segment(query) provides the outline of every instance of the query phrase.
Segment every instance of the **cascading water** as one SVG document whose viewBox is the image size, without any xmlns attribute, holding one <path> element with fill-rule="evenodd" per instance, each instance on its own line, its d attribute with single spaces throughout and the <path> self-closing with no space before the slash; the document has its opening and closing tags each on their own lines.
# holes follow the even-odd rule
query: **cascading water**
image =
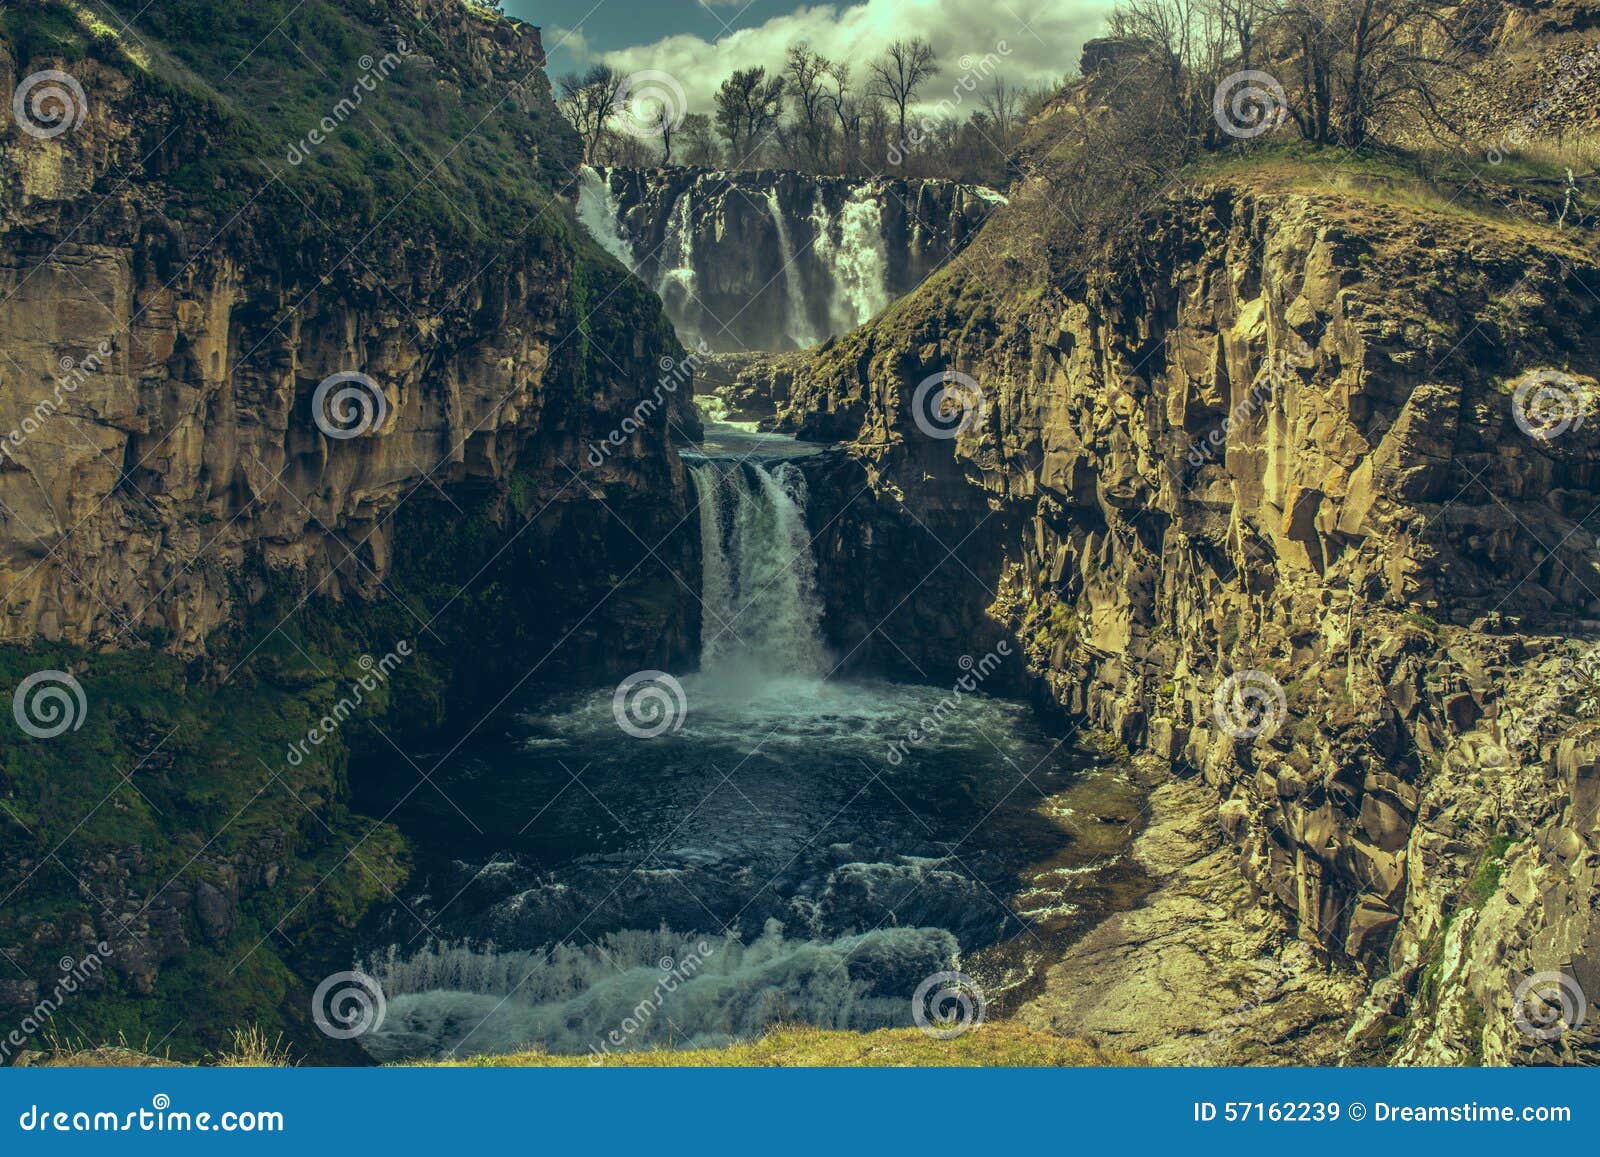
<svg viewBox="0 0 1600 1157">
<path fill-rule="evenodd" d="M 870 188 L 854 188 L 841 207 L 837 219 L 831 219 L 819 188 L 814 203 L 812 222 L 815 233 L 814 251 L 829 273 L 834 290 L 829 303 L 831 325 L 838 333 L 860 326 L 888 306 L 892 298 L 888 285 L 889 261 L 883 234 L 882 206 Z"/>
<path fill-rule="evenodd" d="M 690 467 L 699 500 L 702 552 L 702 671 L 729 686 L 748 685 L 762 677 L 820 678 L 826 669 L 819 632 L 821 605 L 815 586 L 815 568 L 805 516 L 805 480 L 799 469 L 787 461 L 773 465 L 712 460 Z"/>
<path fill-rule="evenodd" d="M 991 1000 L 1039 964 L 1041 939 L 1086 926 L 1120 878 L 1106 850 L 1104 816 L 1135 816 L 1124 781 L 1081 797 L 1077 774 L 1025 705 L 978 694 L 971 678 L 1020 661 L 1009 649 L 954 664 L 932 687 L 828 678 L 799 444 L 768 434 L 729 457 L 686 451 L 701 520 L 703 629 L 700 671 L 680 677 L 642 671 L 675 691 L 676 724 L 641 737 L 618 705 L 619 686 L 541 694 L 489 727 L 434 774 L 435 793 L 406 790 L 406 776 L 371 775 L 362 811 L 395 817 L 417 853 L 411 892 L 387 911 L 357 963 L 382 985 L 388 1015 L 360 1044 L 380 1060 L 541 1049 L 560 1053 L 722 1045 L 788 1022 L 859 1031 L 912 1023 L 912 996 L 929 976 L 961 969 L 981 977 Z M 1093 838 L 1079 856 L 1061 844 L 1076 814 L 1091 816 Z M 966 671 L 965 692 L 950 685 Z"/>
<path fill-rule="evenodd" d="M 631 270 L 635 260 L 631 244 L 622 235 L 619 224 L 619 207 L 604 176 L 591 166 L 586 164 L 580 167 L 577 207 L 578 218 L 594 239 L 609 253 Z"/>
<path fill-rule="evenodd" d="M 775 188 L 769 187 L 766 194 L 768 210 L 775 229 L 779 244 L 784 286 L 787 336 L 797 348 L 804 349 L 817 343 L 818 339 L 811 327 L 800 270 L 797 263 L 797 256 L 786 225 L 784 213 Z"/>
<path fill-rule="evenodd" d="M 694 226 L 692 214 L 692 201 L 689 191 L 685 190 L 677 197 L 670 215 L 661 248 L 657 290 L 664 302 L 685 310 L 693 302 L 695 277 L 694 254 Z"/>
</svg>

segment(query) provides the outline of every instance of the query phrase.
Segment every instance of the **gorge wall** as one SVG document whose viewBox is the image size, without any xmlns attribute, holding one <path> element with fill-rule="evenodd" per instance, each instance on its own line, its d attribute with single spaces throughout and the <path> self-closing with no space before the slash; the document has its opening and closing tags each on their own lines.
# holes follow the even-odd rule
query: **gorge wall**
<svg viewBox="0 0 1600 1157">
<path fill-rule="evenodd" d="M 1580 238 L 1492 211 L 1446 216 L 1360 186 L 1331 186 L 1311 168 L 1299 178 L 1193 182 L 1148 215 L 1135 250 L 1069 292 L 1006 260 L 1006 238 L 1031 226 L 1017 195 L 955 264 L 878 322 L 839 341 L 785 381 L 781 420 L 803 436 L 845 440 L 847 455 L 819 458 L 811 478 L 828 634 L 841 656 L 911 673 L 1008 635 L 1028 655 L 1037 693 L 1205 788 L 1185 796 L 1263 907 L 1294 938 L 1367 997 L 1347 1035 L 1348 1010 L 1320 1027 L 1338 1040 L 1326 1058 L 1451 1063 L 1593 1059 L 1596 1026 L 1541 1037 L 1518 1029 L 1532 975 L 1564 994 L 1600 991 L 1600 920 L 1596 914 L 1600 733 L 1592 719 L 1592 648 L 1600 635 L 1595 529 L 1600 437 L 1590 420 L 1600 371 L 1600 275 Z M 1166 997 L 1117 987 L 1143 948 L 1133 947 L 1074 999 L 1037 1014 L 1061 1030 L 1137 1034 Z M 1308 1041 L 1254 1059 L 1301 1060 Z M 1263 1002 L 1246 994 L 1227 1016 Z"/>
<path fill-rule="evenodd" d="M 40 670 L 82 687 L 77 727 L 47 739 L 7 729 L 0 775 L 0 1005 L 22 1016 L 54 991 L 65 956 L 103 964 L 72 1005 L 73 1032 L 160 1041 L 185 1058 L 225 1045 L 226 1025 L 283 1025 L 303 1047 L 339 1048 L 309 1027 L 305 991 L 331 969 L 349 967 L 339 948 L 368 905 L 393 894 L 408 866 L 395 829 L 350 812 L 344 775 L 347 754 L 438 726 L 464 728 L 525 681 L 681 662 L 698 630 L 671 576 L 694 569 L 691 489 L 665 431 L 697 428 L 681 350 L 656 298 L 590 247 L 555 191 L 574 179 L 577 141 L 552 105 L 537 29 L 451 0 L 389 0 L 354 6 L 311 0 L 298 18 L 325 34 L 295 54 L 248 54 L 257 12 L 205 8 L 206 35 L 191 36 L 195 6 L 125 6 L 136 28 L 119 37 L 60 3 L 31 14 L 50 35 L 0 40 L 0 86 L 54 72 L 77 113 L 66 131 L 38 133 L 8 118 L 0 140 L 0 450 L 0 673 L 9 689 Z M 400 643 L 409 657 L 342 730 L 299 758 L 285 756 Z M 386 144 L 399 138 L 449 160 L 421 181 Z M 310 135 L 353 90 L 362 113 L 338 134 Z M 416 138 L 454 116 L 483 127 L 460 142 Z M 359 55 L 371 88 L 351 73 Z"/>
<path fill-rule="evenodd" d="M 585 171 L 579 209 L 587 225 L 609 250 L 657 290 L 680 336 L 690 345 L 703 341 L 716 352 L 804 349 L 860 325 L 910 289 L 962 248 L 999 197 L 988 189 L 941 180 L 878 178 L 864 180 L 771 170 L 729 172 L 689 169 Z"/>
</svg>

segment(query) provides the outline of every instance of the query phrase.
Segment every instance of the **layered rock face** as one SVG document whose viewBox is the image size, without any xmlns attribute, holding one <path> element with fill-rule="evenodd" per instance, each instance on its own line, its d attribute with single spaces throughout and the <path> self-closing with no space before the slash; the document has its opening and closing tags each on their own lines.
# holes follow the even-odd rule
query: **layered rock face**
<svg viewBox="0 0 1600 1157">
<path fill-rule="evenodd" d="M 1142 245 L 1080 293 L 1015 293 L 977 246 L 890 317 L 823 352 L 790 385 L 784 420 L 804 435 L 846 439 L 850 453 L 811 470 L 828 632 L 841 656 L 913 672 L 1009 634 L 1028 654 L 1042 694 L 1123 742 L 1204 780 L 1208 824 L 1260 901 L 1325 962 L 1376 985 L 1337 1056 L 1442 1062 L 1574 1060 L 1593 1048 L 1594 1030 L 1527 1032 L 1550 1009 L 1535 996 L 1597 988 L 1595 739 L 1584 715 L 1593 669 L 1575 663 L 1600 636 L 1595 532 L 1584 523 L 1600 499 L 1600 435 L 1591 419 L 1600 364 L 1600 275 L 1578 244 L 1546 224 L 1407 209 L 1358 192 L 1253 189 L 1221 183 L 1176 196 L 1147 221 Z"/>
<path fill-rule="evenodd" d="M 0 986 L 0 1004 L 21 1016 L 52 991 L 63 956 L 102 965 L 71 1014 L 89 1035 L 165 1036 L 179 1057 L 225 1045 L 228 1024 L 285 1026 L 303 1048 L 331 1047 L 306 1021 L 304 990 L 349 961 L 345 938 L 366 907 L 404 880 L 406 849 L 392 827 L 352 814 L 345 771 L 351 748 L 394 749 L 365 724 L 396 704 L 383 732 L 398 739 L 445 723 L 466 726 L 525 682 L 681 662 L 696 631 L 672 576 L 695 568 L 688 482 L 666 430 L 696 428 L 682 352 L 655 299 L 586 244 L 542 183 L 571 181 L 576 142 L 551 102 L 537 30 L 451 0 L 383 0 L 357 8 L 311 2 L 301 17 L 373 50 L 331 81 L 298 54 L 262 67 L 261 84 L 329 86 L 328 128 L 284 155 L 261 131 L 219 114 L 202 69 L 230 75 L 229 100 L 248 106 L 248 50 L 155 75 L 144 53 L 178 16 L 130 4 L 141 38 L 102 34 L 73 57 L 34 54 L 0 39 L 0 89 L 42 76 L 73 109 L 61 132 L 7 118 L 0 141 L 0 641 L 5 693 L 44 667 L 72 673 L 88 706 L 76 729 L 44 740 L 8 728 L 0 777 L 0 946 L 15 968 Z M 413 105 L 489 122 L 459 148 L 500 148 L 517 175 L 509 193 L 442 164 L 426 182 L 385 151 L 383 115 L 418 127 Z M 398 640 L 408 657 L 336 736 L 287 758 Z M 231 10 L 218 7 L 216 44 L 226 44 Z"/>
<path fill-rule="evenodd" d="M 331 597 L 378 590 L 393 547 L 389 514 L 405 495 L 469 478 L 504 479 L 531 438 L 554 471 L 584 469 L 586 446 L 618 426 L 659 371 L 657 346 L 672 342 L 654 326 L 633 336 L 622 367 L 598 381 L 579 382 L 573 255 L 544 234 L 516 236 L 492 263 L 422 233 L 399 251 L 323 235 L 295 253 L 285 230 L 248 207 L 232 220 L 170 215 L 176 197 L 166 181 L 220 126 L 132 84 L 123 72 L 86 59 L 72 70 L 89 97 L 73 131 L 41 140 L 12 126 L 3 143 L 8 177 L 0 191 L 0 342 L 8 355 L 0 376 L 0 592 L 0 638 L 124 646 L 148 637 L 193 653 L 249 596 L 246 572 L 294 570 Z M 522 105 L 548 104 L 537 30 L 505 20 L 484 23 L 458 4 L 428 3 L 417 17 L 437 25 L 453 55 L 400 66 L 464 72 Z M 646 471 L 633 482 L 660 496 L 684 490 L 657 424 L 634 437 L 604 468 Z M 0 85 L 14 87 L 29 69 L 0 54 Z M 347 415 L 329 414 L 341 386 L 352 391 Z M 693 427 L 686 389 L 668 403 Z M 339 373 L 349 378 L 320 397 L 318 387 Z"/>
<path fill-rule="evenodd" d="M 990 190 L 939 180 L 874 179 L 866 181 L 782 171 L 717 172 L 691 169 L 636 170 L 613 168 L 591 175 L 584 194 L 593 207 L 585 217 L 597 235 L 613 229 L 605 244 L 657 290 L 686 345 L 704 341 L 713 351 L 788 350 L 809 347 L 865 322 L 959 251 L 997 200 Z"/>
</svg>

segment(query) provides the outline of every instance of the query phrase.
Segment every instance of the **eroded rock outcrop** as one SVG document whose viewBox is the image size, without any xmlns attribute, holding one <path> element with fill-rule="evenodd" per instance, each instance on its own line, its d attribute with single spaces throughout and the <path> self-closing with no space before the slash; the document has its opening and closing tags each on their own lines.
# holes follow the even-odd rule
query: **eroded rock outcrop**
<svg viewBox="0 0 1600 1157">
<path fill-rule="evenodd" d="M 792 429 L 849 441 L 850 458 L 814 470 L 823 589 L 834 593 L 827 624 L 840 653 L 906 669 L 1014 636 L 1048 697 L 1119 739 L 1205 781 L 1208 821 L 1257 899 L 1332 968 L 1379 980 L 1343 1055 L 1437 1061 L 1567 1059 L 1586 1046 L 1584 1033 L 1553 1033 L 1554 1045 L 1518 1029 L 1528 975 L 1589 980 L 1600 932 L 1591 880 L 1600 845 L 1592 811 L 1593 748 L 1573 739 L 1575 703 L 1590 677 L 1569 661 L 1599 635 L 1594 533 L 1583 522 L 1596 501 L 1600 438 L 1590 420 L 1600 363 L 1600 275 L 1572 236 L 1494 214 L 1446 218 L 1359 192 L 1274 187 L 1200 184 L 1171 197 L 1147 222 L 1140 245 L 1078 293 L 1013 291 L 977 246 L 889 318 L 843 340 L 795 378 L 784 414 Z M 1525 705 L 1554 682 L 1556 705 Z"/>
</svg>

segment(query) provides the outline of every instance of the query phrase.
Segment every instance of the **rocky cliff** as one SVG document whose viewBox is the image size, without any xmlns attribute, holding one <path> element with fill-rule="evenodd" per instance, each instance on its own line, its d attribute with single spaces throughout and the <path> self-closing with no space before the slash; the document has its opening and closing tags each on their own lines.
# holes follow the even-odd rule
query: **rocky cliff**
<svg viewBox="0 0 1600 1157">
<path fill-rule="evenodd" d="M 788 350 L 807 347 L 861 324 L 910 289 L 962 248 L 998 198 L 991 191 L 948 181 L 880 178 L 865 181 L 784 171 L 635 170 L 614 167 L 593 175 L 585 195 L 593 199 L 592 226 L 598 234 L 614 228 L 608 245 L 658 291 L 680 335 L 690 344 L 703 340 L 715 351 Z"/>
<path fill-rule="evenodd" d="M 1594 1026 L 1567 1032 L 1548 1001 L 1597 990 L 1595 755 L 1592 669 L 1583 660 L 1600 635 L 1595 532 L 1585 524 L 1600 498 L 1600 440 L 1591 418 L 1600 366 L 1600 280 L 1589 236 L 1483 202 L 1471 206 L 1327 159 L 1293 159 L 1185 183 L 1144 218 L 1133 252 L 1118 253 L 1070 291 L 1018 259 L 1047 189 L 1015 197 L 949 271 L 813 360 L 790 384 L 783 419 L 804 435 L 846 440 L 849 454 L 812 470 L 828 631 L 848 660 L 914 671 L 1009 636 L 1029 655 L 1037 692 L 1199 789 L 1163 789 L 1151 803 L 1170 820 L 1155 855 L 1223 856 L 1249 888 L 1238 896 L 1171 861 L 1158 867 L 1175 892 L 1065 965 L 1026 1016 L 1067 1030 L 1117 1034 L 1179 1062 L 1195 1041 L 1224 1042 L 1203 1060 L 1565 1061 L 1593 1055 Z M 1244 951 L 1260 953 L 1294 981 L 1186 1005 L 1182 976 L 1237 980 Z M 1251 1053 L 1230 1051 L 1238 1024 L 1276 1016 Z M 1313 956 L 1290 965 L 1296 940 Z"/>
<path fill-rule="evenodd" d="M 346 753 L 423 726 L 472 726 L 479 712 L 529 680 L 561 677 L 550 654 L 600 670 L 670 661 L 693 637 L 670 574 L 693 568 L 685 476 L 667 441 L 667 419 L 693 429 L 688 366 L 656 299 L 586 242 L 559 190 L 575 177 L 576 141 L 552 106 L 537 29 L 452 0 L 240 5 L 119 4 L 120 30 L 67 3 L 28 4 L 0 15 L 0 85 L 35 99 L 0 135 L 0 597 L 0 665 L 8 692 L 40 670 L 82 689 L 75 728 L 47 736 L 7 730 L 0 774 L 0 942 L 6 961 L 0 1003 L 33 1010 L 56 986 L 58 959 L 95 957 L 103 965 L 71 1012 L 81 1032 L 158 1039 L 192 1057 L 226 1024 L 304 1019 L 300 989 L 347 962 L 337 946 L 364 909 L 403 879 L 406 856 L 393 829 L 349 812 Z M 401 642 L 408 657 L 340 733 L 293 758 L 293 750 Z M 296 44 L 273 35 L 294 6 Z"/>
</svg>

